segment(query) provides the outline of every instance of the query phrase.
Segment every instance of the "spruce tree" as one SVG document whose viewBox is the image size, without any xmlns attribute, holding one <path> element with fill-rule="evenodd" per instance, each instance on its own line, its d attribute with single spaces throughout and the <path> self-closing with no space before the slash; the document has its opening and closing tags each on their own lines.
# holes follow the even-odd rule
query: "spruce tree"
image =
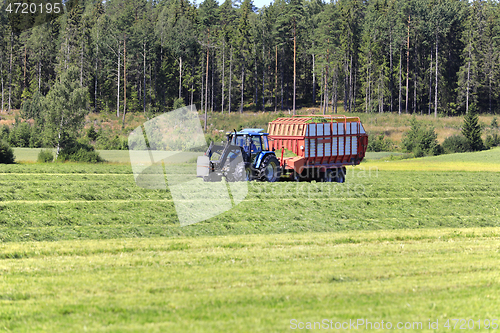
<svg viewBox="0 0 500 333">
<path fill-rule="evenodd" d="M 479 119 L 477 114 L 471 110 L 464 116 L 464 122 L 462 130 L 462 133 L 467 140 L 471 151 L 478 151 L 484 149 L 484 145 L 481 136 L 482 129 L 479 123 Z"/>
</svg>

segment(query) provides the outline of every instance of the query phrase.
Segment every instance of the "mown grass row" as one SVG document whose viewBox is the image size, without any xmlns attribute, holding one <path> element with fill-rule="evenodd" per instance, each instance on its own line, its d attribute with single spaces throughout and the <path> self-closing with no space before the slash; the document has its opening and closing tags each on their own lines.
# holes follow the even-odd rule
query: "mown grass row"
<svg viewBox="0 0 500 333">
<path fill-rule="evenodd" d="M 248 184 L 248 193 L 242 202 L 222 214 L 188 227 L 180 227 L 171 193 L 167 190 L 146 190 L 135 185 L 133 175 L 123 173 L 111 174 L 91 173 L 92 170 L 112 172 L 113 168 L 102 170 L 102 166 L 82 166 L 86 172 L 78 174 L 42 173 L 3 173 L 0 179 L 0 237 L 1 241 L 84 239 L 135 237 L 221 235 L 317 232 L 328 232 L 349 230 L 414 228 L 500 226 L 500 214 L 498 210 L 498 198 L 500 194 L 500 172 L 449 172 L 385 171 L 349 170 L 346 184 L 305 182 L 299 183 L 290 182 L 268 183 L 253 182 Z M 208 210 L 220 203 L 214 199 L 204 199 Z M 182 200 L 188 203 L 197 199 L 188 196 Z M 191 188 L 199 186 L 195 181 Z M 118 172 L 124 171 L 118 166 Z"/>
<path fill-rule="evenodd" d="M 0 245 L 2 281 L 0 285 L 0 323 L 8 331 L 90 331 L 113 332 L 123 331 L 214 332 L 290 332 L 292 318 L 302 322 L 329 320 L 340 322 L 359 319 L 375 322 L 421 322 L 427 330 L 428 320 L 439 321 L 441 330 L 446 320 L 454 318 L 498 319 L 500 285 L 498 264 L 500 228 L 474 228 L 457 230 L 443 229 L 317 233 L 286 235 L 248 235 L 168 239 L 164 238 L 95 241 L 91 240 L 11 243 Z"/>
</svg>

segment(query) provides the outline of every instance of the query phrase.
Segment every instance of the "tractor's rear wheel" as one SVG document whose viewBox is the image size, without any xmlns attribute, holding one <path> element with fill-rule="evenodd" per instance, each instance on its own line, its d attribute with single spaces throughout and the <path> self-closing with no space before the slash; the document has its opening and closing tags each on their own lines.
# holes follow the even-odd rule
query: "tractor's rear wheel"
<svg viewBox="0 0 500 333">
<path fill-rule="evenodd" d="M 261 165 L 260 169 L 261 179 L 265 181 L 271 182 L 275 182 L 279 180 L 281 172 L 280 171 L 280 166 L 279 162 L 275 156 L 271 155 L 268 155 L 264 160 Z"/>
<path fill-rule="evenodd" d="M 246 167 L 248 168 L 245 168 L 245 180 L 248 181 L 252 181 L 254 177 L 253 178 L 253 173 L 251 168 L 250 167 Z"/>
</svg>

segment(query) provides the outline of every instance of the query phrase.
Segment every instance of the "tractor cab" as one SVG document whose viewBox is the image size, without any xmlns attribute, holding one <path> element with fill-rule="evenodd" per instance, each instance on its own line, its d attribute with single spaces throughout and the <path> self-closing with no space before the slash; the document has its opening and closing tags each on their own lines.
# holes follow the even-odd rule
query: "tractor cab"
<svg viewBox="0 0 500 333">
<path fill-rule="evenodd" d="M 245 129 L 238 132 L 234 132 L 228 133 L 228 141 L 230 141 L 231 145 L 242 147 L 244 151 L 248 157 L 247 162 L 255 161 L 255 158 L 263 152 L 269 151 L 268 133 L 263 133 L 264 129 Z"/>
</svg>

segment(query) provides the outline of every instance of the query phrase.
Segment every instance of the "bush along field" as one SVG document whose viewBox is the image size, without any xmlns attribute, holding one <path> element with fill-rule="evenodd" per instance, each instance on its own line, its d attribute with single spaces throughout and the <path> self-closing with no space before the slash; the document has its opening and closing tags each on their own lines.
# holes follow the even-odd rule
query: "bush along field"
<svg viewBox="0 0 500 333">
<path fill-rule="evenodd" d="M 441 329 L 448 319 L 469 318 L 492 321 L 499 314 L 498 247 L 500 237 L 500 215 L 498 205 L 500 194 L 500 148 L 478 152 L 396 160 L 384 153 L 370 153 L 371 159 L 355 168 L 348 168 L 346 183 L 286 182 L 271 183 L 251 182 L 243 202 L 222 214 L 186 227 L 180 227 L 170 190 L 148 190 L 136 186 L 130 165 L 66 163 L 0 165 L 0 266 L 3 282 L 0 286 L 0 322 L 7 331 L 117 331 L 281 332 L 290 331 L 295 323 L 322 322 L 324 318 L 333 323 L 361 319 L 369 322 L 414 323 L 428 330 L 429 320 L 438 321 Z M 179 175 L 194 171 L 195 163 L 176 165 Z"/>
</svg>

